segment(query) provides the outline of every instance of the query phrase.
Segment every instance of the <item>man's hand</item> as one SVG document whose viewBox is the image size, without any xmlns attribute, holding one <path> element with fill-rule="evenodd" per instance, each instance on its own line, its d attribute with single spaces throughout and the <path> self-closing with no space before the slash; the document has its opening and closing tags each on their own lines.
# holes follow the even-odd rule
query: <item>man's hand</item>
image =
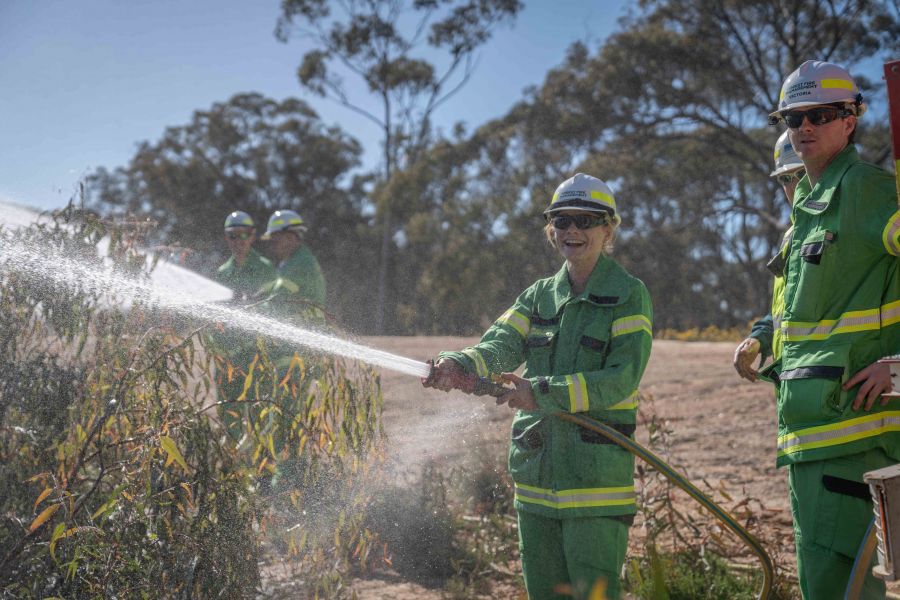
<svg viewBox="0 0 900 600">
<path fill-rule="evenodd" d="M 499 406 L 505 403 L 511 408 L 527 411 L 537 410 L 539 408 L 535 400 L 530 381 L 520 377 L 512 373 L 504 373 L 500 375 L 503 380 L 514 384 L 515 388 L 497 399 L 495 403 Z"/>
<path fill-rule="evenodd" d="M 864 410 L 869 411 L 877 399 L 883 394 L 892 391 L 892 383 L 889 364 L 876 362 L 861 370 L 843 385 L 844 391 L 848 390 L 858 384 L 862 383 L 852 405 L 853 410 L 859 410 L 865 401 Z M 889 399 L 888 397 L 881 397 L 881 406 L 886 405 Z"/>
<path fill-rule="evenodd" d="M 756 338 L 748 337 L 741 342 L 734 351 L 733 365 L 738 374 L 743 378 L 753 382 L 757 381 L 758 371 L 753 368 L 753 364 L 759 354 L 760 348 L 760 342 Z"/>
<path fill-rule="evenodd" d="M 467 393 L 473 393 L 475 377 L 469 377 L 461 365 L 452 359 L 442 358 L 434 365 L 432 379 L 423 379 L 422 384 L 426 387 L 433 387 L 443 391 L 448 392 L 454 389 L 459 389 Z"/>
</svg>

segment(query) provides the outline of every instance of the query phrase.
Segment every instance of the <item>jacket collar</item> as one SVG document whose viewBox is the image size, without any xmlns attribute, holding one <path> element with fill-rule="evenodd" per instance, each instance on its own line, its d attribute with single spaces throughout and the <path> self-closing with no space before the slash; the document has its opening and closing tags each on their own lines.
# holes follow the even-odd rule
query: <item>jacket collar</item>
<svg viewBox="0 0 900 600">
<path fill-rule="evenodd" d="M 247 255 L 246 259 L 242 267 L 238 267 L 234 255 L 231 255 L 226 263 L 226 265 L 234 266 L 236 268 L 241 268 L 245 267 L 252 262 L 258 262 L 258 260 L 261 255 L 256 251 L 252 248 L 250 248 Z"/>
<path fill-rule="evenodd" d="M 603 255 L 598 259 L 583 293 L 574 295 L 569 281 L 567 267 L 565 263 L 551 280 L 553 304 L 552 309 L 552 314 L 541 314 L 542 317 L 548 318 L 559 313 L 565 304 L 576 299 L 582 300 L 599 305 L 614 305 L 622 303 L 627 299 L 622 295 L 627 289 L 625 282 L 625 272 L 614 260 L 607 256 Z"/>
<path fill-rule="evenodd" d="M 848 144 L 832 161 L 826 168 L 816 185 L 811 188 L 808 176 L 804 177 L 797 185 L 794 204 L 794 208 L 802 210 L 808 213 L 819 214 L 827 209 L 842 179 L 848 170 L 855 164 L 861 161 L 854 144 Z"/>
</svg>

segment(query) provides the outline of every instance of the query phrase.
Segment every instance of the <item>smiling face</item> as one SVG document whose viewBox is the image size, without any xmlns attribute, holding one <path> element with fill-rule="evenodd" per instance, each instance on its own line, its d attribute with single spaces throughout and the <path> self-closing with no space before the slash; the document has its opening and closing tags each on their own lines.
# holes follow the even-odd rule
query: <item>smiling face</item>
<svg viewBox="0 0 900 600">
<path fill-rule="evenodd" d="M 586 229 L 578 229 L 573 222 L 564 231 L 551 225 L 548 232 L 551 242 L 571 266 L 580 266 L 586 268 L 592 268 L 600 256 L 605 253 L 607 247 L 613 236 L 614 229 L 613 225 L 600 225 Z M 594 212 L 571 210 L 555 212 L 553 216 L 568 216 L 587 215 L 596 216 Z"/>
</svg>

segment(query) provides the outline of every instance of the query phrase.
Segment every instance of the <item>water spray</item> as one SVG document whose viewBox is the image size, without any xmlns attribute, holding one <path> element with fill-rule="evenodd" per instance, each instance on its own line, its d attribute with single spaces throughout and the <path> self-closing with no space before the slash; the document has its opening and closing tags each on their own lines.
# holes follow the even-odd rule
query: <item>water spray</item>
<svg viewBox="0 0 900 600">
<path fill-rule="evenodd" d="M 111 297 L 119 305 L 137 302 L 167 310 L 172 313 L 208 321 L 226 323 L 230 327 L 280 340 L 297 347 L 304 347 L 319 353 L 345 357 L 405 374 L 425 378 L 431 373 L 428 364 L 371 348 L 312 329 L 297 327 L 267 316 L 226 305 L 195 300 L 189 296 L 129 277 L 117 271 L 109 264 L 102 266 L 86 264 L 82 261 L 63 254 L 56 249 L 0 238 L 0 277 L 5 273 L 26 273 L 33 278 L 41 279 L 89 294 Z"/>
</svg>

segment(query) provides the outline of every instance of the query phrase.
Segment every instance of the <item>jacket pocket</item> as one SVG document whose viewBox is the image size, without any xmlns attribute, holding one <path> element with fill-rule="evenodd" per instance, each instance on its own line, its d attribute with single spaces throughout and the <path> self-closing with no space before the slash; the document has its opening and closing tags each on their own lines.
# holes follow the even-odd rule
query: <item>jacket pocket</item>
<svg viewBox="0 0 900 600">
<path fill-rule="evenodd" d="M 547 441 L 547 436 L 544 418 L 529 415 L 516 419 L 513 425 L 508 456 L 508 462 L 510 474 L 516 483 L 535 486 L 539 486 L 541 463 Z"/>
<path fill-rule="evenodd" d="M 612 309 L 602 306 L 591 306 L 593 313 L 590 322 L 584 329 L 578 343 L 575 365 L 576 371 L 593 371 L 602 369 L 609 351 L 611 335 Z"/>
<path fill-rule="evenodd" d="M 573 452 L 572 460 L 575 466 L 575 477 L 581 487 L 601 487 L 630 485 L 633 481 L 633 456 L 600 434 L 577 426 L 573 431 L 573 438 L 571 448 Z M 632 437 L 635 429 L 634 425 L 608 423 L 605 423 L 623 434 Z"/>
<path fill-rule="evenodd" d="M 799 365 L 788 359 L 779 375 L 780 382 L 778 398 L 780 412 L 785 425 L 789 426 L 818 423 L 830 420 L 840 416 L 845 408 L 847 395 L 842 389 L 842 384 L 847 378 L 849 345 L 842 345 L 817 353 Z"/>
<path fill-rule="evenodd" d="M 525 340 L 525 353 L 528 375 L 543 374 L 551 373 L 553 351 L 558 331 L 554 328 L 539 328 L 536 331 L 532 331 Z"/>
<path fill-rule="evenodd" d="M 801 244 L 799 252 L 800 260 L 796 262 L 799 267 L 796 277 L 796 285 L 791 308 L 792 320 L 820 321 L 826 307 L 825 303 L 829 295 L 827 294 L 837 253 L 835 233 L 827 230 L 819 230 L 809 235 Z"/>
</svg>

